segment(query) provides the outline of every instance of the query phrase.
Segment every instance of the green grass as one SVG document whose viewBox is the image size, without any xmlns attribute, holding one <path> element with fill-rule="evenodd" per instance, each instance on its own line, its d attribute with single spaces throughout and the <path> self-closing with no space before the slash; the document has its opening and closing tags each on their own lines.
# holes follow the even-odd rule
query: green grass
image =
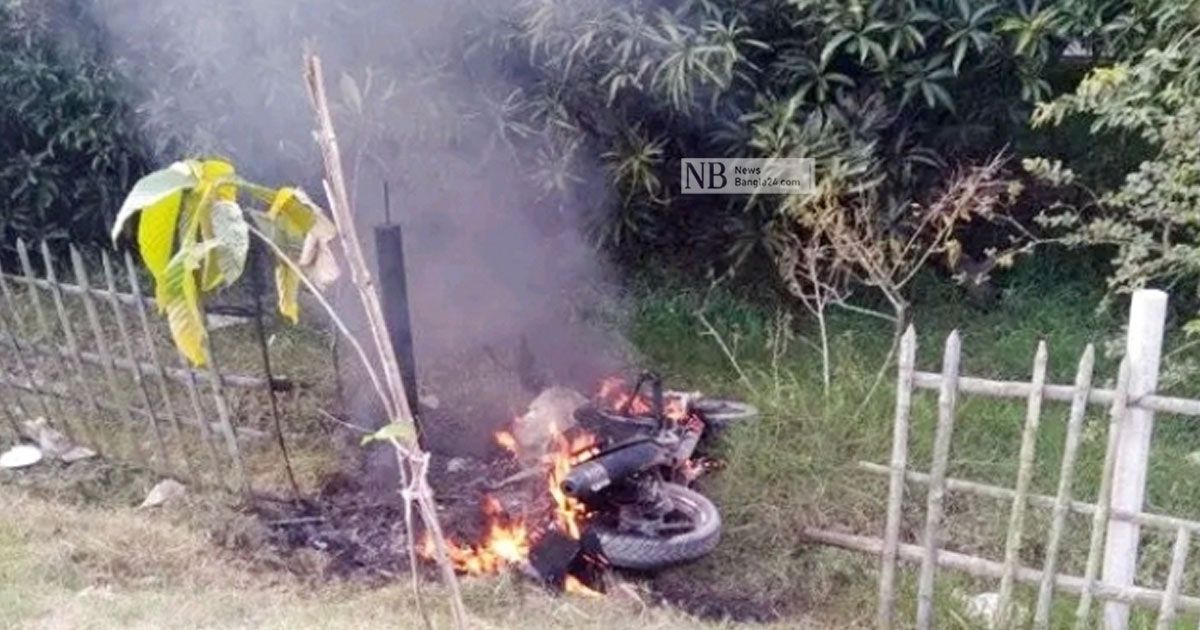
<svg viewBox="0 0 1200 630">
<path fill-rule="evenodd" d="M 660 279 L 647 283 L 628 314 L 635 346 L 676 385 L 749 399 L 764 411 L 760 421 L 733 432 L 723 452 L 728 467 L 707 483 L 723 509 L 727 533 L 715 555 L 687 571 L 689 578 L 720 584 L 731 592 L 749 593 L 784 610 L 822 609 L 849 625 L 869 624 L 875 607 L 876 561 L 858 554 L 806 545 L 796 533 L 804 526 L 816 526 L 877 536 L 881 533 L 886 484 L 856 469 L 859 460 L 887 463 L 890 452 L 895 370 L 889 368 L 882 386 L 864 403 L 891 344 L 889 324 L 862 315 L 836 314 L 831 323 L 834 381 L 828 397 L 822 389 L 820 354 L 798 338 L 781 353 L 771 325 L 778 313 L 721 289 L 710 295 Z M 919 336 L 918 369 L 939 371 L 944 337 L 955 328 L 962 334 L 963 374 L 1028 381 L 1037 341 L 1048 340 L 1051 382 L 1070 384 L 1086 344 L 1097 344 L 1096 384 L 1111 386 L 1118 361 L 1104 352 L 1105 343 L 1121 339 L 1122 308 L 1097 312 L 1103 290 L 1095 283 L 1057 280 L 1045 267 L 1009 278 L 997 303 L 985 310 L 964 304 L 951 287 L 930 280 L 917 287 L 914 320 Z M 951 451 L 950 476 L 1012 487 L 1024 416 L 1024 401 L 962 396 Z M 1191 518 L 1200 517 L 1200 468 L 1185 461 L 1186 454 L 1200 449 L 1200 432 L 1192 420 L 1163 417 L 1155 434 L 1146 509 Z M 947 500 L 947 537 L 951 548 L 996 560 L 1002 558 L 1008 504 L 952 493 Z M 1068 404 L 1045 403 L 1033 483 L 1035 493 L 1056 494 Z M 1107 413 L 1096 407 L 1089 412 L 1074 485 L 1076 498 L 1094 500 L 1105 448 Z M 911 468 L 928 471 L 936 409 L 936 392 L 917 393 L 910 438 Z M 1173 536 L 1155 533 L 1145 535 L 1139 584 L 1162 587 Z M 1085 561 L 1090 519 L 1071 517 L 1059 565 L 1064 572 L 1081 575 Z M 1022 560 L 1027 566 L 1041 567 L 1050 514 L 1034 509 L 1026 534 Z M 924 515 L 924 488 L 911 486 L 907 495 L 906 538 L 915 543 Z M 995 584 L 947 575 L 940 590 L 973 594 L 996 589 Z M 706 333 L 694 312 L 704 302 L 707 317 L 736 356 L 732 362 Z M 941 598 L 943 620 L 963 619 L 959 598 Z M 1076 600 L 1063 595 L 1054 614 L 1069 624 Z M 1186 575 L 1185 592 L 1200 592 L 1200 570 Z M 796 334 L 815 339 L 812 326 L 801 325 Z M 1151 624 L 1153 614 L 1137 620 Z"/>
<path fill-rule="evenodd" d="M 708 294 L 683 282 L 659 275 L 633 284 L 628 299 L 592 317 L 627 334 L 642 363 L 663 372 L 671 384 L 750 400 L 763 411 L 760 420 L 732 430 L 720 450 L 727 467 L 703 482 L 722 509 L 726 534 L 710 558 L 659 575 L 658 586 L 719 611 L 775 617 L 783 627 L 852 628 L 873 625 L 878 561 L 863 554 L 807 544 L 798 536 L 802 527 L 820 527 L 876 536 L 881 531 L 886 484 L 856 468 L 858 460 L 886 463 L 890 451 L 895 372 L 889 366 L 880 387 L 872 390 L 891 343 L 890 325 L 873 318 L 838 311 L 830 318 L 834 384 L 825 394 L 812 324 L 799 317 L 791 338 L 777 334 L 778 308 L 728 288 Z M 182 627 L 356 627 L 385 621 L 405 628 L 414 623 L 411 598 L 401 586 L 371 591 L 337 584 L 314 588 L 213 553 L 204 529 L 124 508 L 144 492 L 148 479 L 136 478 L 121 505 L 71 502 L 50 494 L 0 488 L 0 503 L 19 506 L 0 517 L 0 616 L 20 627 L 58 625 L 93 627 L 155 626 L 164 610 L 179 611 Z M 942 282 L 927 279 L 914 288 L 919 369 L 938 371 L 945 335 L 958 328 L 963 338 L 963 374 L 1027 380 L 1038 339 L 1049 341 L 1051 382 L 1071 383 L 1080 353 L 1089 342 L 1097 345 L 1096 383 L 1111 385 L 1117 362 L 1103 347 L 1122 336 L 1123 308 L 1098 313 L 1103 285 L 1068 261 L 1017 270 L 1007 278 L 999 299 L 987 309 L 973 308 Z M 486 627 L 697 627 L 698 622 L 669 608 L 556 600 L 503 578 L 471 581 L 467 603 Z M 961 398 L 949 472 L 956 477 L 1011 487 L 1024 416 L 1023 403 L 965 396 Z M 1200 470 L 1184 458 L 1200 448 L 1200 431 L 1191 420 L 1163 417 L 1156 430 L 1147 498 L 1148 510 L 1200 519 Z M 947 500 L 947 547 L 993 559 L 1001 558 L 1008 504 L 951 493 Z M 1053 495 L 1056 490 L 1067 411 L 1064 403 L 1044 405 L 1033 491 Z M 325 340 L 302 330 L 277 331 L 273 346 L 283 371 L 327 385 L 326 365 L 312 359 Z M 943 571 L 938 586 L 938 618 L 943 627 L 974 628 L 960 596 L 996 590 L 995 582 Z M 1088 415 L 1077 471 L 1076 498 L 1094 499 L 1105 444 L 1106 415 L 1096 407 Z M 928 469 L 937 394 L 923 391 L 915 399 L 910 448 L 913 469 Z M 1161 587 L 1170 552 L 1171 535 L 1146 534 L 1139 584 Z M 322 390 L 286 401 L 298 435 L 322 442 L 315 409 L 330 393 Z M 1082 572 L 1090 521 L 1072 516 L 1059 567 L 1068 574 Z M 1022 563 L 1040 567 L 1049 514 L 1032 511 Z M 248 329 L 224 332 L 233 367 L 255 369 Z M 915 543 L 924 515 L 923 487 L 911 486 L 907 497 L 904 537 Z M 907 570 L 901 578 L 901 618 L 911 620 L 915 610 L 915 577 Z M 1070 625 L 1076 599 L 1056 597 L 1054 628 Z M 315 479 L 327 463 L 321 449 L 303 447 L 298 451 L 313 458 L 307 477 Z M 733 356 L 732 362 L 695 316 L 700 305 Z M 1196 395 L 1195 379 L 1175 378 L 1171 392 Z M 1200 593 L 1200 565 L 1187 574 L 1184 592 Z M 1137 614 L 1134 627 L 1153 627 L 1153 611 Z M 84 491 L 104 494 L 97 481 L 85 480 Z M 121 542 L 144 529 L 146 544 Z M 1031 609 L 1033 589 L 1022 588 L 1019 597 Z M 265 458 L 261 469 L 278 471 L 277 462 Z M 1195 627 L 1195 618 L 1184 618 L 1180 627 Z M 1182 341 L 1172 332 L 1169 348 Z M 1167 367 L 1189 358 L 1178 354 Z"/>
</svg>

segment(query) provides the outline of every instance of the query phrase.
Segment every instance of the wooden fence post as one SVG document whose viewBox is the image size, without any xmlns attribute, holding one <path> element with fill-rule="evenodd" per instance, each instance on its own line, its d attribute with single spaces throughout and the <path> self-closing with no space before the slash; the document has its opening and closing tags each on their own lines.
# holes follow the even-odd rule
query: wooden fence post
<svg viewBox="0 0 1200 630">
<path fill-rule="evenodd" d="M 1129 406 L 1120 422 L 1120 436 L 1111 501 L 1112 510 L 1137 514 L 1143 509 L 1147 468 L 1155 412 L 1136 403 L 1145 396 L 1156 392 L 1168 296 L 1164 291 L 1143 289 L 1133 293 L 1127 332 L 1126 356 L 1129 368 L 1128 383 Z M 1116 587 L 1132 587 L 1136 573 L 1140 529 L 1138 523 L 1113 520 L 1109 524 L 1104 557 L 1103 582 Z M 1113 630 L 1124 630 L 1129 625 L 1129 604 L 1107 601 L 1104 608 L 1104 627 Z"/>
<path fill-rule="evenodd" d="M 881 564 L 879 595 L 880 599 L 877 623 L 879 630 L 891 630 L 894 622 L 896 597 L 895 590 L 897 555 L 903 510 L 903 500 L 908 458 L 908 439 L 917 343 L 915 329 L 911 324 L 901 338 L 898 365 L 898 375 L 893 433 L 893 447 L 890 468 L 889 495 Z"/>
</svg>

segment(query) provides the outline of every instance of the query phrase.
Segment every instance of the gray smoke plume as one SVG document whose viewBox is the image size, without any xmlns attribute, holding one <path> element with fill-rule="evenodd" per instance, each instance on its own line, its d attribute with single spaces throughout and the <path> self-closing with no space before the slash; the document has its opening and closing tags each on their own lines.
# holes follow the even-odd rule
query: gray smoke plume
<svg viewBox="0 0 1200 630">
<path fill-rule="evenodd" d="M 208 153 L 230 156 L 249 178 L 273 184 L 299 182 L 320 200 L 319 161 L 311 136 L 312 116 L 300 76 L 302 55 L 307 48 L 323 56 L 361 233 L 371 254 L 371 228 L 386 221 L 384 187 L 387 183 L 390 220 L 403 224 L 416 352 L 424 381 L 470 371 L 464 364 L 500 357 L 499 364 L 511 362 L 522 337 L 548 380 L 583 385 L 614 366 L 605 356 L 609 341 L 597 339 L 575 316 L 582 288 L 601 286 L 605 277 L 600 258 L 581 235 L 583 222 L 606 203 L 602 186 L 580 199 L 549 191 L 530 174 L 537 169 L 568 169 L 581 181 L 598 180 L 599 163 L 580 154 L 558 155 L 527 122 L 531 105 L 522 98 L 533 76 L 524 54 L 513 43 L 511 4 L 465 0 L 344 0 L 340 2 L 292 2 L 285 0 L 215 0 L 211 2 L 91 0 L 96 20 L 107 30 L 110 52 L 134 86 L 144 135 L 164 163 L 183 156 Z M 513 400 L 492 401 L 467 421 L 501 423 L 511 418 Z M 369 406 L 360 400 L 353 411 L 370 417 Z M 489 432 L 466 427 L 476 440 Z M 354 300 L 341 300 L 351 311 Z"/>
</svg>

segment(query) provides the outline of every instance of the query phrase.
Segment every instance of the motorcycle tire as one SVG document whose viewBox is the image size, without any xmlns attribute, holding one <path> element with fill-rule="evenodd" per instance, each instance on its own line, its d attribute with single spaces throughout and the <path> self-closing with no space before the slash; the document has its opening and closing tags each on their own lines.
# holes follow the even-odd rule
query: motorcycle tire
<svg viewBox="0 0 1200 630">
<path fill-rule="evenodd" d="M 662 489 L 671 499 L 678 511 L 694 524 L 691 530 L 666 537 L 653 537 L 631 532 L 622 532 L 608 525 L 594 524 L 589 528 L 589 535 L 593 536 L 599 549 L 612 565 L 620 568 L 643 571 L 653 570 L 697 559 L 710 553 L 719 542 L 721 530 L 721 518 L 715 506 L 708 498 L 680 484 L 665 483 Z"/>
</svg>

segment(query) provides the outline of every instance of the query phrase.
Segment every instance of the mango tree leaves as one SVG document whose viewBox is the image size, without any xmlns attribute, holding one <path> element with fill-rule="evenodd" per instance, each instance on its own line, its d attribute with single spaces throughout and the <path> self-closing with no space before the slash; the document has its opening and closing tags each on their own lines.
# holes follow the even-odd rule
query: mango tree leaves
<svg viewBox="0 0 1200 630">
<path fill-rule="evenodd" d="M 138 245 L 142 258 L 155 280 L 155 293 L 160 309 L 167 315 L 175 343 L 188 360 L 197 365 L 207 362 L 202 302 L 204 293 L 232 284 L 243 275 L 249 249 L 249 218 L 258 223 L 262 235 L 283 251 L 300 252 L 294 265 L 280 262 L 275 272 L 280 313 L 295 324 L 299 316 L 298 296 L 302 275 L 321 288 L 340 276 L 331 245 L 337 228 L 300 188 L 286 187 L 276 190 L 240 179 L 231 163 L 218 159 L 182 161 L 140 179 L 123 204 L 111 234 L 115 241 L 130 218 L 139 212 Z M 267 207 L 266 213 L 238 205 L 239 194 L 247 194 Z"/>
<path fill-rule="evenodd" d="M 298 263 L 300 269 L 316 286 L 323 288 L 338 278 L 340 273 L 330 245 L 336 234 L 336 227 L 302 189 L 285 187 L 277 190 L 268 211 L 268 218 L 285 234 L 291 237 L 304 239 Z"/>
<path fill-rule="evenodd" d="M 241 208 L 237 203 L 230 201 L 218 201 L 212 205 L 211 216 L 212 238 L 216 241 L 217 245 L 212 254 L 216 268 L 219 272 L 219 281 L 226 286 L 232 285 L 243 273 L 249 249 L 249 228 Z"/>
<path fill-rule="evenodd" d="M 173 340 L 179 349 L 192 364 L 201 366 L 207 363 L 206 334 L 195 272 L 199 269 L 205 257 L 220 245 L 214 240 L 183 247 L 172 258 L 164 271 L 161 294 L 160 309 L 166 313 Z"/>
<path fill-rule="evenodd" d="M 298 322 L 299 315 L 298 294 L 300 277 L 291 266 L 281 262 L 276 267 L 275 274 L 278 298 L 278 307 L 281 314 L 294 324 Z"/>
<path fill-rule="evenodd" d="M 138 180 L 124 201 L 118 213 L 111 232 L 112 240 L 117 239 L 129 218 L 139 211 L 159 204 L 172 195 L 179 195 L 183 190 L 194 187 L 199 183 L 199 179 L 185 162 L 176 162 L 169 167 L 150 174 Z M 178 200 L 174 205 L 178 206 Z"/>
<path fill-rule="evenodd" d="M 410 444 L 416 441 L 416 433 L 414 427 L 410 424 L 395 422 L 390 422 L 375 432 L 370 434 L 364 435 L 361 440 L 361 445 L 366 445 L 373 442 L 390 442 L 394 440 L 406 444 Z"/>
</svg>

